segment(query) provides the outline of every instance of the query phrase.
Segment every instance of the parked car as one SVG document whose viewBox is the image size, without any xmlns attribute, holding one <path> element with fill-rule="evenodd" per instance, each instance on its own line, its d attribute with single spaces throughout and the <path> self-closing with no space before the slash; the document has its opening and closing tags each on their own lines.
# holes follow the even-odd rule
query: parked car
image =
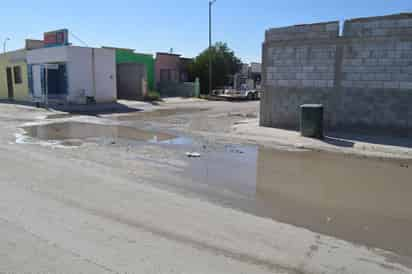
<svg viewBox="0 0 412 274">
<path fill-rule="evenodd" d="M 251 89 L 242 89 L 238 90 L 236 89 L 230 88 L 224 90 L 217 95 L 218 96 L 229 98 L 237 99 L 241 99 L 256 100 L 260 98 L 259 92 L 257 90 Z"/>
</svg>

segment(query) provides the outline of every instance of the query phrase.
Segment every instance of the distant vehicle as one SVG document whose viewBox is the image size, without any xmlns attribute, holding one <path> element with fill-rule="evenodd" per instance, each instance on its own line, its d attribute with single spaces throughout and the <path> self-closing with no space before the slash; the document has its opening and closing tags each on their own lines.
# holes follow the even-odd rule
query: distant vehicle
<svg viewBox="0 0 412 274">
<path fill-rule="evenodd" d="M 248 89 L 244 87 L 241 87 L 241 89 L 234 89 L 230 87 L 226 87 L 228 88 L 223 88 L 214 90 L 213 93 L 216 96 L 235 99 L 239 99 L 256 100 L 260 99 L 260 92 L 255 89 Z"/>
</svg>

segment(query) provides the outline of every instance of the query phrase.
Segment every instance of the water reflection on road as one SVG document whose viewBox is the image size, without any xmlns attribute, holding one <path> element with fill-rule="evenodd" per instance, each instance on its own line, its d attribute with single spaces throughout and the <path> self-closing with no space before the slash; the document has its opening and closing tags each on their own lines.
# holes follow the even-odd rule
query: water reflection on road
<svg viewBox="0 0 412 274">
<path fill-rule="evenodd" d="M 314 152 L 297 152 L 283 151 L 251 146 L 228 146 L 223 150 L 206 152 L 201 159 L 191 161 L 187 172 L 196 184 L 202 184 L 201 193 L 224 204 L 279 221 L 307 228 L 311 230 L 358 243 L 393 251 L 405 255 L 412 256 L 412 237 L 410 233 L 412 229 L 412 163 L 408 161 L 386 160 L 358 158 L 353 156 Z"/>
</svg>

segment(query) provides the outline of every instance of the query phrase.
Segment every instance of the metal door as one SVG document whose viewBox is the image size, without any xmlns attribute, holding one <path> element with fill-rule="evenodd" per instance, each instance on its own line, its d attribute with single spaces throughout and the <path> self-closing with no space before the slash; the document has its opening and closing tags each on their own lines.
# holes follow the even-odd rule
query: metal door
<svg viewBox="0 0 412 274">
<path fill-rule="evenodd" d="M 13 84 L 12 69 L 8 67 L 7 69 L 6 67 L 7 77 L 7 81 L 8 93 L 8 97 L 9 99 L 13 99 L 14 97 L 14 88 Z"/>
</svg>

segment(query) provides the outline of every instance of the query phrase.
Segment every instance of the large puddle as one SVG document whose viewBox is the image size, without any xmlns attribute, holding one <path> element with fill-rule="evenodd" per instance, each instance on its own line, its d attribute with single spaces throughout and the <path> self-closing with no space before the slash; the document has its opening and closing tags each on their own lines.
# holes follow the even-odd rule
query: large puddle
<svg viewBox="0 0 412 274">
<path fill-rule="evenodd" d="M 208 108 L 175 108 L 171 109 L 159 109 L 152 111 L 147 111 L 137 112 L 130 114 L 120 115 L 112 117 L 114 119 L 121 121 L 130 121 L 143 119 L 150 118 L 158 118 L 178 115 L 195 113 L 199 112 L 203 112 L 209 110 Z"/>
<path fill-rule="evenodd" d="M 235 147 L 229 146 L 223 151 L 204 152 L 201 158 L 189 160 L 189 167 L 185 172 L 186 176 L 190 176 L 196 184 L 200 182 L 198 192 L 214 198 L 219 202 L 262 216 L 272 218 L 279 221 L 307 228 L 313 231 L 378 248 L 394 251 L 412 257 L 412 161 L 395 161 L 358 158 L 351 156 L 314 152 L 300 152 L 280 151 L 263 148 L 244 146 Z"/>
<path fill-rule="evenodd" d="M 395 252 L 412 257 L 412 160 L 387 160 L 363 158 L 331 153 L 282 151 L 253 146 L 221 145 L 212 146 L 193 144 L 174 135 L 142 130 L 130 127 L 70 122 L 33 126 L 24 128 L 28 136 L 43 140 L 71 140 L 106 137 L 160 143 L 183 144 L 177 148 L 182 156 L 186 150 L 194 150 L 200 152 L 200 158 L 187 158 L 188 165 L 182 173 L 182 181 L 152 182 L 156 184 L 168 183 L 170 187 L 194 193 L 213 201 L 261 216 L 272 218 L 278 221 L 304 227 L 316 232 L 333 236 L 350 241 Z"/>
<path fill-rule="evenodd" d="M 60 123 L 55 123 L 43 125 L 29 126 L 23 128 L 25 131 L 27 136 L 46 141 L 65 141 L 62 145 L 66 144 L 70 140 L 86 140 L 92 138 L 100 138 L 123 139 L 138 141 L 157 142 L 164 142 L 168 143 L 179 142 L 180 138 L 176 136 L 169 134 L 137 129 L 132 127 L 111 125 L 104 125 L 88 123 L 74 122 L 64 122 Z"/>
</svg>

